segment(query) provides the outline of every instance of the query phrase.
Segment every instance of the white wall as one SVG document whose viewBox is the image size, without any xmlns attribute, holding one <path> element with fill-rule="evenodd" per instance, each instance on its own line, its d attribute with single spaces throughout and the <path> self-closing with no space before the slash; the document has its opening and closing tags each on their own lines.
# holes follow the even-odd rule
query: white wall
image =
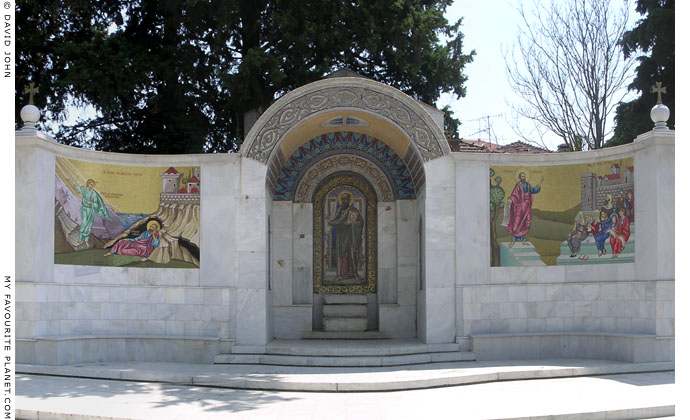
<svg viewBox="0 0 690 420">
<path fill-rule="evenodd" d="M 181 360 L 210 362 L 217 353 L 228 351 L 231 344 L 262 347 L 274 337 L 297 338 L 312 327 L 312 204 L 273 202 L 265 184 L 266 166 L 231 154 L 168 156 L 150 156 L 92 152 L 59 145 L 40 137 L 18 136 L 16 140 L 16 213 L 17 333 L 19 362 L 64 363 L 134 357 L 140 360 Z M 521 155 L 456 153 L 424 163 L 426 182 L 416 199 L 378 204 L 379 326 L 392 337 L 417 337 L 428 343 L 460 342 L 465 349 L 475 349 L 478 358 L 537 357 L 563 345 L 569 349 L 594 348 L 592 355 L 635 360 L 672 360 L 675 324 L 674 265 L 674 137 L 673 133 L 642 136 L 633 144 L 593 152 L 540 155 Z M 200 166 L 202 181 L 200 269 L 155 269 L 54 265 L 54 173 L 56 156 L 100 163 L 139 166 Z M 565 165 L 610 160 L 634 156 L 635 173 L 636 243 L 635 263 L 602 265 L 532 267 L 490 267 L 488 176 L 490 165 Z M 615 337 L 625 337 L 629 351 L 613 354 L 605 351 Z M 271 219 L 271 249 L 269 261 L 267 219 Z M 420 218 L 423 224 L 423 248 L 418 247 Z M 424 260 L 421 282 L 418 261 Z"/>
<path fill-rule="evenodd" d="M 540 334 L 562 333 L 570 337 L 568 348 L 578 347 L 577 340 L 584 340 L 593 345 L 589 338 L 572 338 L 574 333 L 598 333 L 602 335 L 650 335 L 658 339 L 635 345 L 654 347 L 654 360 L 669 360 L 673 353 L 674 322 L 673 316 L 674 302 L 674 240 L 674 155 L 673 136 L 647 136 L 632 144 L 593 152 L 538 155 L 472 154 L 454 153 L 456 184 L 456 294 L 457 298 L 456 331 L 458 340 L 473 336 L 476 351 L 481 346 L 493 358 L 516 357 L 539 357 L 539 344 L 532 351 L 525 352 L 524 335 L 531 335 L 533 344 Z M 530 267 L 490 267 L 489 218 L 489 168 L 493 165 L 564 165 L 610 160 L 634 156 L 635 173 L 635 262 L 620 264 Z M 492 336 L 491 346 L 479 342 L 482 336 Z M 506 337 L 514 337 L 512 344 Z"/>
<path fill-rule="evenodd" d="M 94 361 L 136 353 L 136 360 L 181 360 L 210 362 L 214 354 L 228 346 L 236 336 L 238 261 L 235 257 L 238 248 L 235 221 L 239 200 L 235 199 L 240 184 L 238 155 L 152 156 L 93 152 L 59 145 L 39 137 L 18 136 L 16 143 L 16 240 L 18 347 L 19 361 L 55 364 L 79 361 Z M 200 166 L 203 185 L 201 193 L 200 269 L 158 269 L 61 265 L 54 264 L 54 196 L 55 157 L 60 157 L 109 164 L 140 166 Z M 176 341 L 180 351 L 169 351 L 170 341 Z"/>
</svg>

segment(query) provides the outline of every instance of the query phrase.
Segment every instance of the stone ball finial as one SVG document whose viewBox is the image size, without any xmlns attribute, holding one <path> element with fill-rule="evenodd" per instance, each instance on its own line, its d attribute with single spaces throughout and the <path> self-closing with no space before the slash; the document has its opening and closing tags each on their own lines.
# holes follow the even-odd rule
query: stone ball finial
<svg viewBox="0 0 690 420">
<path fill-rule="evenodd" d="M 23 107 L 20 112 L 20 116 L 24 124 L 23 128 L 34 128 L 40 119 L 41 113 L 39 109 L 33 104 L 30 104 Z"/>
<path fill-rule="evenodd" d="M 670 109 L 665 105 L 661 103 L 655 105 L 650 112 L 650 116 L 655 125 L 654 131 L 668 131 L 667 122 L 670 116 Z"/>
<path fill-rule="evenodd" d="M 650 112 L 650 116 L 652 120 L 655 124 L 653 131 L 668 131 L 667 123 L 666 123 L 670 116 L 670 111 L 668 107 L 662 103 L 662 94 L 667 92 L 666 87 L 663 87 L 661 82 L 657 82 L 651 89 L 652 93 L 657 93 L 657 105 L 654 106 Z"/>
</svg>

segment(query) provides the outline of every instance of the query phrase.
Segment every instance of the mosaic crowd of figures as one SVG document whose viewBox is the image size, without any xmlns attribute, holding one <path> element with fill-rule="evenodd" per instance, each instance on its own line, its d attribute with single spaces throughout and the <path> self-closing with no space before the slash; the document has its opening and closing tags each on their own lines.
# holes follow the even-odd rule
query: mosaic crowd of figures
<svg viewBox="0 0 690 420">
<path fill-rule="evenodd" d="M 491 266 L 499 266 L 601 264 L 635 262 L 634 209 L 634 170 L 632 157 L 618 160 L 576 165 L 518 167 L 510 166 L 492 166 L 490 171 L 491 255 Z"/>
</svg>

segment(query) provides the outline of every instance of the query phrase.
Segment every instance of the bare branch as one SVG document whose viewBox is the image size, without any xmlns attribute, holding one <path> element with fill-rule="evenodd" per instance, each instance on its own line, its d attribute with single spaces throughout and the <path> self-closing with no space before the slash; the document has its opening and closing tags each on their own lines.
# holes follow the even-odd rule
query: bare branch
<svg viewBox="0 0 690 420">
<path fill-rule="evenodd" d="M 626 29 L 629 17 L 629 0 L 623 0 L 620 10 L 611 11 L 612 0 L 534 0 L 529 16 L 522 5 L 519 9 L 521 23 L 518 35 L 511 54 L 504 54 L 508 77 L 513 89 L 524 102 L 523 106 L 512 105 L 517 114 L 554 133 L 563 139 L 572 150 L 578 150 L 584 142 L 588 149 L 600 148 L 613 130 L 607 126 L 607 120 L 624 97 L 626 84 L 631 76 L 634 60 L 625 60 L 619 41 Z"/>
</svg>

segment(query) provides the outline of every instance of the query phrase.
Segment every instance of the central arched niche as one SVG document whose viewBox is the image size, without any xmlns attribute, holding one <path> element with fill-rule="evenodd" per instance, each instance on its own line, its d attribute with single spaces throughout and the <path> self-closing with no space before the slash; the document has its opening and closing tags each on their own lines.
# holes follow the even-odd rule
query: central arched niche
<svg viewBox="0 0 690 420">
<path fill-rule="evenodd" d="M 377 255 L 378 251 L 378 215 L 377 198 L 373 188 L 367 180 L 358 174 L 350 172 L 336 172 L 323 179 L 316 188 L 312 198 L 313 246 L 313 292 L 312 331 L 353 332 L 352 328 L 370 331 L 378 331 L 378 297 L 377 293 L 378 275 Z M 359 313 L 326 322 L 327 312 L 325 307 L 330 297 L 346 295 L 362 299 L 359 304 L 348 308 Z M 352 323 L 354 315 L 359 318 L 358 325 L 338 326 L 338 324 Z M 343 305 L 335 305 L 332 310 L 342 309 Z"/>
<path fill-rule="evenodd" d="M 290 147 L 292 154 L 272 161 L 274 176 L 268 175 L 267 185 L 272 195 L 271 238 L 274 338 L 302 338 L 307 331 L 320 331 L 323 327 L 323 296 L 332 293 L 351 293 L 367 295 L 368 330 L 378 330 L 386 337 L 415 337 L 419 217 L 418 189 L 424 185 L 422 162 L 407 148 L 408 162 L 397 153 L 402 147 L 391 147 L 390 140 L 385 142 L 366 133 L 345 130 L 337 124 L 348 121 L 347 113 L 343 118 L 333 114 L 321 120 L 320 126 L 333 130 L 302 141 L 299 145 Z M 337 260 L 323 260 L 334 252 L 332 244 L 328 247 L 327 220 L 337 213 L 339 189 L 354 188 L 353 198 L 357 200 L 364 222 L 358 279 L 328 279 L 337 269 Z M 409 162 L 419 166 L 411 170 Z"/>
</svg>

